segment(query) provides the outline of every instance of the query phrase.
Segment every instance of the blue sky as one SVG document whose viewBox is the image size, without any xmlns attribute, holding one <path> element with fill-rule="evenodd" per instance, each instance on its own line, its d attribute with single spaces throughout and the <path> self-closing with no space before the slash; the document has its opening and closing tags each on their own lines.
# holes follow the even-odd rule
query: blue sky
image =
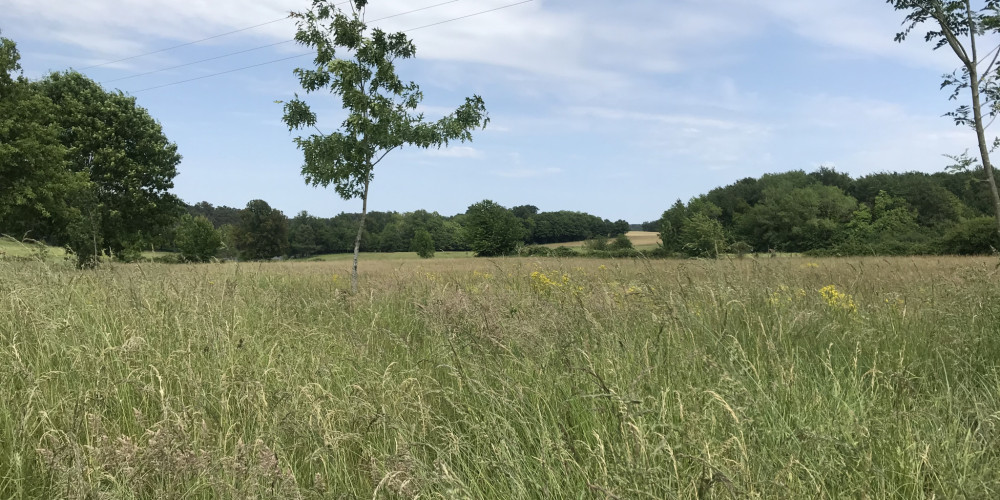
<svg viewBox="0 0 1000 500">
<path fill-rule="evenodd" d="M 827 165 L 856 176 L 879 171 L 941 171 L 948 161 L 942 156 L 974 148 L 975 135 L 941 116 L 954 106 L 939 88 L 941 75 L 957 67 L 955 57 L 944 50 L 932 52 L 919 35 L 900 45 L 892 41 L 904 16 L 879 0 L 572 0 L 538 0 L 412 32 L 418 58 L 399 67 L 404 79 L 418 82 L 426 96 L 422 107 L 429 118 L 441 117 L 474 93 L 484 97 L 492 122 L 469 143 L 439 150 L 408 149 L 395 152 L 377 167 L 369 208 L 405 212 L 423 208 L 451 216 L 486 198 L 508 206 L 534 204 L 544 211 L 569 209 L 636 223 L 656 218 L 678 198 L 684 200 L 747 176 Z M 301 156 L 281 118 L 281 100 L 300 90 L 291 70 L 312 61 L 308 56 L 152 90 L 145 89 L 309 52 L 293 42 L 138 77 L 114 80 L 293 38 L 294 21 L 285 20 L 170 51 L 96 67 L 91 66 L 274 20 L 293 10 L 307 10 L 309 0 L 87 0 L 6 0 L 0 15 L 1 35 L 17 42 L 25 72 L 30 78 L 73 67 L 109 88 L 131 93 L 158 120 L 184 157 L 173 191 L 185 201 L 242 207 L 251 199 L 263 199 L 291 216 L 302 210 L 321 216 L 360 211 L 361 200 L 342 201 L 333 190 L 308 187 L 300 174 Z M 512 4 L 518 0 L 461 0 L 375 23 L 386 30 L 404 30 Z M 445 0 L 372 0 L 366 17 L 374 19 L 441 3 Z M 320 115 L 321 127 L 331 131 L 345 117 L 336 98 L 315 93 L 308 98 Z"/>
</svg>

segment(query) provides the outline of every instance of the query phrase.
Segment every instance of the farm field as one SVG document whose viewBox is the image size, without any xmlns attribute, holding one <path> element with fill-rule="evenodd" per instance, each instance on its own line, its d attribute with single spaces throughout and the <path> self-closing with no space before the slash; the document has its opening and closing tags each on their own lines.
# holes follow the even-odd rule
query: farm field
<svg viewBox="0 0 1000 500">
<path fill-rule="evenodd" d="M 787 258 L 702 261 L 503 259 L 361 260 L 361 293 L 349 295 L 349 261 L 185 265 L 111 264 L 86 273 L 53 261 L 0 261 L 0 498 L 832 498 L 994 498 L 1000 487 L 1000 297 L 997 258 Z"/>
<path fill-rule="evenodd" d="M 657 247 L 659 243 L 659 233 L 655 232 L 639 231 L 629 231 L 626 235 L 637 249 L 652 249 Z M 556 243 L 541 245 L 546 247 L 553 248 L 563 246 L 571 248 L 582 248 L 586 241 L 575 241 L 577 242 Z"/>
</svg>

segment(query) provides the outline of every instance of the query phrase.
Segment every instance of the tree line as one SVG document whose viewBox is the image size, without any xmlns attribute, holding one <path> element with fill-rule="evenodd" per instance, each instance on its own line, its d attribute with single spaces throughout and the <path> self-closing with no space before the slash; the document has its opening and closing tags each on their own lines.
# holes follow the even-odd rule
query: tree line
<svg viewBox="0 0 1000 500">
<path fill-rule="evenodd" d="M 870 174 L 856 179 L 830 168 L 822 167 L 810 173 L 800 170 L 743 179 L 691 199 L 685 204 L 679 199 L 657 220 L 644 223 L 643 229 L 660 232 L 664 253 L 696 257 L 712 257 L 724 252 L 802 252 L 824 255 L 982 254 L 1000 249 L 1000 238 L 995 230 L 989 185 L 981 168 L 929 174 L 918 172 Z"/>
<path fill-rule="evenodd" d="M 588 213 L 569 211 L 542 212 L 534 205 L 517 206 L 509 209 L 489 200 L 471 205 L 465 213 L 449 216 L 423 210 L 404 213 L 372 211 L 367 214 L 360 247 L 363 252 L 417 252 L 429 257 L 436 251 L 472 251 L 485 256 L 508 255 L 525 245 L 579 241 L 599 237 L 611 238 L 628 232 L 630 226 L 625 220 L 611 221 Z M 329 218 L 318 217 L 303 211 L 291 218 L 262 200 L 252 200 L 242 209 L 202 202 L 185 207 L 187 212 L 173 232 L 165 249 L 178 251 L 190 260 L 204 260 L 201 256 L 258 260 L 278 257 L 305 258 L 323 254 L 352 252 L 361 213 L 345 213 Z M 207 244 L 207 249 L 196 248 L 195 241 Z M 204 236 L 196 239 L 190 235 L 201 232 Z M 216 232 L 217 240 L 210 237 L 209 232 Z"/>
</svg>

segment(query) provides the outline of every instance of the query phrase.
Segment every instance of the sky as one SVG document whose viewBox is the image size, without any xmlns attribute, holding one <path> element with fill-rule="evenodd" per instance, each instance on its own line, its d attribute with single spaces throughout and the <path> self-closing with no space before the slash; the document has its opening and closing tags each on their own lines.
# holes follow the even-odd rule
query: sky
<svg viewBox="0 0 1000 500">
<path fill-rule="evenodd" d="M 941 171 L 950 161 L 943 155 L 975 150 L 975 135 L 942 115 L 957 106 L 940 87 L 941 75 L 957 68 L 957 60 L 946 48 L 936 52 L 917 35 L 902 43 L 893 42 L 904 16 L 880 0 L 458 0 L 371 0 L 365 18 L 386 31 L 406 30 L 418 48 L 416 58 L 399 65 L 402 80 L 418 82 L 425 96 L 421 109 L 431 120 L 445 115 L 476 93 L 484 98 L 491 120 L 472 142 L 439 149 L 410 148 L 392 152 L 376 169 L 369 200 L 371 210 L 407 212 L 422 209 L 451 216 L 486 198 L 509 207 L 531 203 L 543 211 L 574 210 L 632 223 L 655 220 L 677 199 L 686 200 L 745 177 L 826 166 L 857 176 L 883 171 Z M 283 16 L 310 8 L 311 0 L 5 0 L 0 15 L 0 35 L 17 42 L 25 75 L 32 79 L 71 68 L 133 96 L 155 118 L 183 157 L 173 192 L 189 204 L 201 201 L 241 208 L 250 200 L 262 199 L 291 217 L 303 210 L 322 218 L 361 210 L 361 200 L 342 200 L 333 190 L 308 186 L 300 172 L 303 158 L 282 118 L 281 103 L 299 92 L 319 113 L 321 129 L 334 130 L 346 116 L 335 95 L 302 92 L 292 69 L 313 64 L 309 50 L 292 42 L 296 22 Z M 164 49 L 249 27 L 257 27 L 168 50 Z"/>
</svg>

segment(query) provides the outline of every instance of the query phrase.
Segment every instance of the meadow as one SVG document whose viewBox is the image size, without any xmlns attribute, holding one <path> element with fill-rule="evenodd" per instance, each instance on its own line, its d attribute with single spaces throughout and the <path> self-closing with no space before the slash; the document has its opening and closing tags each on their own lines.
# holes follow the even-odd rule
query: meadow
<svg viewBox="0 0 1000 500">
<path fill-rule="evenodd" d="M 366 260 L 362 255 L 360 293 L 350 295 L 348 261 L 185 265 L 111 264 L 86 272 L 52 260 L 19 258 L 0 262 L 0 498 L 477 498 L 995 498 L 1000 492 L 1000 292 L 997 258 L 772 258 L 708 261 L 497 259 Z"/>
</svg>

